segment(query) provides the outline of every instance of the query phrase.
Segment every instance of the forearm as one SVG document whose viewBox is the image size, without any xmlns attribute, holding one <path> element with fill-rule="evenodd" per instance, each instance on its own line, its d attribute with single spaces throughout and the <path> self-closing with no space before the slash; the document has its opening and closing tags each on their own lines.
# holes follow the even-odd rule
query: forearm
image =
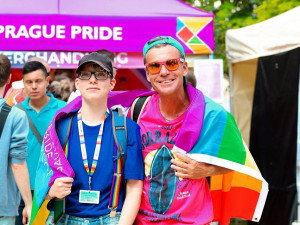
<svg viewBox="0 0 300 225">
<path fill-rule="evenodd" d="M 17 164 L 11 164 L 11 168 L 17 185 L 20 192 L 23 200 L 25 204 L 25 206 L 27 206 L 31 207 L 32 205 L 32 198 L 30 186 L 29 175 L 27 165 L 25 160 L 24 162 Z"/>
<path fill-rule="evenodd" d="M 203 162 L 204 167 L 208 168 L 205 170 L 207 173 L 203 175 L 207 177 L 217 175 L 224 174 L 232 171 L 232 170 L 222 167 L 210 164 L 204 163 Z"/>
<path fill-rule="evenodd" d="M 227 173 L 232 171 L 232 170 L 222 167 L 206 163 L 200 162 L 197 161 L 179 153 L 175 155 L 180 159 L 172 159 L 171 162 L 172 163 L 171 168 L 175 170 L 175 175 L 181 178 L 198 179 L 211 176 Z"/>
<path fill-rule="evenodd" d="M 127 180 L 125 201 L 123 206 L 119 223 L 119 225 L 126 225 L 133 224 L 134 221 L 138 212 L 140 206 L 142 190 L 143 186 L 143 181 L 137 180 Z"/>
</svg>

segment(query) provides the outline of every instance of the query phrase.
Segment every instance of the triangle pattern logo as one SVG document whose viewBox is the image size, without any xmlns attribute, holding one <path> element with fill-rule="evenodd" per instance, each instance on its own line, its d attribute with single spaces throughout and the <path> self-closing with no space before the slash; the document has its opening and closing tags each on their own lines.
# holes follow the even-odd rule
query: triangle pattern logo
<svg viewBox="0 0 300 225">
<path fill-rule="evenodd" d="M 200 35 L 207 25 L 213 21 L 213 17 L 177 17 L 177 30 L 176 35 L 193 53 L 200 54 L 209 54 L 213 53 L 213 51 L 209 45 L 205 43 L 205 42 L 201 37 Z"/>
</svg>

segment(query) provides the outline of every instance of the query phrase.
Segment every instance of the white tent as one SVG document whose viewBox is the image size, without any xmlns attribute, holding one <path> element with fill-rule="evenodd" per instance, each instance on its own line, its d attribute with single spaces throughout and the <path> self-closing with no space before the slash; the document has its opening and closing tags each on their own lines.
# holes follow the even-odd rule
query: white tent
<svg viewBox="0 0 300 225">
<path fill-rule="evenodd" d="M 257 66 L 257 61 L 259 57 L 272 55 L 288 51 L 300 47 L 300 6 L 262 22 L 253 25 L 238 29 L 232 29 L 227 31 L 226 36 L 226 55 L 228 59 L 231 83 L 231 109 L 236 119 L 244 139 L 247 144 L 249 144 L 249 137 L 254 88 Z"/>
<path fill-rule="evenodd" d="M 291 224 L 295 219 L 297 208 L 297 185 L 299 194 L 299 174 L 295 168 L 299 163 L 300 135 L 299 122 L 297 133 L 297 116 L 299 121 L 300 113 L 299 95 L 300 87 L 299 83 L 300 69 L 300 6 L 282 14 L 257 24 L 238 29 L 228 30 L 226 34 L 226 51 L 229 67 L 231 91 L 231 110 L 234 115 L 243 137 L 260 169 L 262 174 L 269 184 L 270 190 L 260 224 Z"/>
</svg>

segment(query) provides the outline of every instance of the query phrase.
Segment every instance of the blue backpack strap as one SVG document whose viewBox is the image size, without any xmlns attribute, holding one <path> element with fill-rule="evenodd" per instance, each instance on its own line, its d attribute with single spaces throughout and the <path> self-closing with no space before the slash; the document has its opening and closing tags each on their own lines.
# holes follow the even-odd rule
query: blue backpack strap
<svg viewBox="0 0 300 225">
<path fill-rule="evenodd" d="M 57 122 L 56 120 L 56 132 L 58 135 L 60 142 L 63 149 L 64 151 L 70 134 L 70 132 L 72 121 L 73 119 L 76 114 L 76 112 L 72 112 L 68 115 L 70 116 L 65 116 L 61 117 Z M 66 135 L 64 136 L 59 135 L 60 134 Z"/>
<path fill-rule="evenodd" d="M 112 183 L 111 190 L 108 207 L 110 210 L 110 217 L 115 217 L 116 215 L 116 210 L 118 206 L 119 192 L 120 192 L 123 170 L 125 163 L 126 154 L 127 146 L 127 135 L 126 122 L 126 118 L 123 114 L 121 109 L 117 109 L 117 111 L 112 110 L 112 127 L 115 144 L 114 147 L 114 173 Z"/>
<path fill-rule="evenodd" d="M 123 114 L 122 110 L 118 108 L 117 110 L 112 111 L 112 124 L 114 139 L 118 149 L 118 157 L 125 157 L 126 159 L 127 141 L 127 133 L 126 120 L 126 116 L 124 115 Z M 124 166 L 124 163 L 121 164 Z"/>
</svg>

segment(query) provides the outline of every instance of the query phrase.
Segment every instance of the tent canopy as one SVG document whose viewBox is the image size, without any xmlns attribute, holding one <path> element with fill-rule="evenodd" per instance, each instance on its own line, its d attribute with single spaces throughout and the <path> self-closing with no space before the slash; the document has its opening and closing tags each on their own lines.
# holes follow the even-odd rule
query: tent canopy
<svg viewBox="0 0 300 225">
<path fill-rule="evenodd" d="M 47 50 L 54 51 L 94 51 L 98 49 L 105 48 L 114 52 L 142 52 L 142 48 L 145 42 L 156 36 L 162 35 L 171 36 L 178 39 L 183 45 L 187 53 L 210 54 L 214 51 L 213 28 L 213 13 L 203 11 L 192 7 L 178 0 L 154 0 L 150 1 L 142 0 L 132 0 L 128 1 L 120 0 L 91 0 L 87 1 L 73 0 L 53 0 L 49 1 L 31 0 L 12 0 L 8 1 L 4 0 L 0 0 L 0 50 L 27 51 L 43 51 Z"/>
<path fill-rule="evenodd" d="M 234 63 L 247 60 L 258 58 L 258 57 L 272 55 L 291 50 L 300 46 L 300 6 L 265 21 L 253 25 L 238 29 L 232 29 L 227 31 L 226 36 L 226 48 L 227 58 L 229 63 Z"/>
<path fill-rule="evenodd" d="M 157 0 L 131 0 L 127 1 L 121 0 L 91 0 L 87 1 L 75 0 L 53 0 L 49 1 L 33 0 L 12 0 L 8 1 L 4 0 L 0 0 L 1 5 L 0 14 L 49 14 L 74 15 L 97 16 L 118 16 L 141 17 L 150 17 L 157 16 L 162 17 L 179 16 L 212 17 L 214 13 L 207 12 L 193 7 L 179 0 L 163 0 L 165 1 Z"/>
</svg>

